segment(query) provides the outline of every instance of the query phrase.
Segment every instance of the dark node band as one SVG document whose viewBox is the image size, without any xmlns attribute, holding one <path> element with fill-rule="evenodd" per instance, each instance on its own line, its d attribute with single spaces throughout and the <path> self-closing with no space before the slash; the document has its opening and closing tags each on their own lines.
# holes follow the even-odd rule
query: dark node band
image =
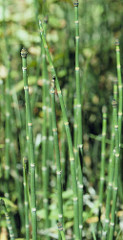
<svg viewBox="0 0 123 240">
<path fill-rule="evenodd" d="M 115 107 L 117 106 L 117 101 L 114 99 L 112 102 L 112 106 Z"/>
<path fill-rule="evenodd" d="M 46 23 L 47 25 L 48 21 L 48 17 L 46 16 L 44 19 L 44 23 Z"/>
<path fill-rule="evenodd" d="M 115 45 L 118 46 L 119 46 L 119 40 L 117 38 L 115 41 Z"/>
<path fill-rule="evenodd" d="M 79 3 L 78 1 L 76 2 L 74 2 L 74 7 L 78 7 Z"/>
<path fill-rule="evenodd" d="M 21 57 L 26 58 L 28 53 L 26 49 L 24 47 L 21 51 Z"/>
<path fill-rule="evenodd" d="M 54 80 L 57 78 L 54 76 L 51 78 Z"/>
</svg>

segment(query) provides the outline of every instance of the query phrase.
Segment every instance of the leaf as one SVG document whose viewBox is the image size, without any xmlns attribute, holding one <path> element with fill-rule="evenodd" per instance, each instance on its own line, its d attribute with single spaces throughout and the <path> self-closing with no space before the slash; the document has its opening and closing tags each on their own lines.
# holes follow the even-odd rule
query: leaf
<svg viewBox="0 0 123 240">
<path fill-rule="evenodd" d="M 37 211 L 37 216 L 41 219 L 45 219 L 45 210 L 43 209 Z"/>
<path fill-rule="evenodd" d="M 73 221 L 70 221 L 65 224 L 65 229 L 71 228 L 73 225 Z"/>
<path fill-rule="evenodd" d="M 67 199 L 72 198 L 73 195 L 73 191 L 70 189 L 66 191 L 64 191 L 62 197 L 63 195 L 63 199 Z"/>
<path fill-rule="evenodd" d="M 14 86 L 12 90 L 13 93 L 14 91 L 17 92 L 21 91 L 24 87 L 24 81 L 22 80 Z M 28 81 L 29 85 L 33 85 L 35 83 L 36 79 L 34 76 L 30 76 L 29 78 L 28 76 Z"/>
<path fill-rule="evenodd" d="M 0 199 L 4 200 L 6 205 L 10 206 L 10 207 L 14 208 L 15 211 L 17 208 L 18 207 L 14 204 L 13 203 L 13 202 L 8 199 L 7 199 L 3 197 L 0 198 Z"/>
</svg>

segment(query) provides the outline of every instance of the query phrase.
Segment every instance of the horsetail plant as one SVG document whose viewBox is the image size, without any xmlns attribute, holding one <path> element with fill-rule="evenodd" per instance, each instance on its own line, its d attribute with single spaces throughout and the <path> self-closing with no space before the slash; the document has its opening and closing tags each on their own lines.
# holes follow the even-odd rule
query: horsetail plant
<svg viewBox="0 0 123 240">
<path fill-rule="evenodd" d="M 11 72 L 10 63 L 10 58 L 8 61 L 8 75 L 6 79 L 5 90 L 5 95 L 6 105 L 5 110 L 6 108 L 5 113 L 5 197 L 8 198 L 9 198 L 8 184 L 9 180 L 10 163 L 10 112 L 11 112 L 10 108 L 11 108 L 10 104 L 11 100 L 10 91 L 10 70 Z"/>
<path fill-rule="evenodd" d="M 78 11 L 79 1 L 77 0 L 74 1 L 75 19 L 75 41 L 76 45 L 75 52 L 75 67 L 76 85 L 76 92 L 77 106 L 76 104 L 77 110 L 77 124 L 78 126 L 77 131 L 78 129 L 77 136 L 77 147 L 80 152 L 78 155 L 79 164 L 78 175 L 78 183 L 79 201 L 79 223 L 80 235 L 80 239 L 82 239 L 82 226 L 83 218 L 82 220 L 83 208 L 83 178 L 82 173 L 83 169 L 81 167 L 80 162 L 80 154 L 83 155 L 82 154 L 82 114 L 81 97 L 81 93 L 80 80 L 80 76 L 79 59 L 79 26 Z"/>
<path fill-rule="evenodd" d="M 3 207 L 4 212 L 5 216 L 8 229 L 9 233 L 10 240 L 15 240 L 13 229 L 12 227 L 10 218 L 8 212 L 5 202 L 3 199 L 0 199 L 0 203 L 1 207 Z"/>
<path fill-rule="evenodd" d="M 28 145 L 28 156 L 30 160 L 29 162 L 30 164 L 31 189 L 31 208 L 32 226 L 32 239 L 35 240 L 37 239 L 37 228 L 36 211 L 36 202 L 35 185 L 35 165 L 34 152 L 33 139 L 32 122 L 31 109 L 30 100 L 28 83 L 27 70 L 27 50 L 23 48 L 21 51 L 22 63 L 23 76 L 24 84 L 25 97 L 26 111 L 26 124 L 28 127 L 29 144 Z"/>
<path fill-rule="evenodd" d="M 47 229 L 49 226 L 49 221 L 48 204 L 48 170 L 47 157 L 47 153 L 46 149 L 47 145 L 47 106 L 46 102 L 47 94 L 47 87 L 48 77 L 46 61 L 46 56 L 45 49 L 43 43 L 42 44 L 42 70 L 43 84 L 42 99 L 43 107 L 42 105 L 43 113 L 43 117 L 42 134 L 42 164 L 43 188 L 43 198 L 44 196 L 43 203 L 45 211 L 45 228 Z M 47 19 L 45 19 L 44 24 L 45 32 L 46 34 L 46 29 Z"/>
<path fill-rule="evenodd" d="M 77 134 L 78 136 L 77 132 L 78 134 L 77 128 L 78 130 L 77 117 L 77 100 L 75 97 L 74 102 L 74 152 L 75 160 L 76 170 L 78 165 L 77 162 L 77 152 L 78 154 L 77 147 Z"/>
<path fill-rule="evenodd" d="M 78 0 L 75 0 L 74 4 L 75 14 L 75 33 L 76 31 L 75 40 L 76 44 L 75 53 L 75 67 L 76 83 L 76 92 L 77 106 L 76 104 L 77 109 L 77 113 L 78 117 L 77 120 L 79 128 L 78 135 L 78 147 L 82 153 L 82 115 L 81 98 L 81 93 L 80 80 L 80 76 L 79 59 L 79 27 L 78 12 L 78 8 L 79 4 Z"/>
<path fill-rule="evenodd" d="M 118 120 L 119 136 L 119 145 L 121 144 L 121 140 L 122 124 L 122 113 L 123 109 L 121 108 L 123 108 L 122 97 L 123 93 L 122 95 L 122 86 L 121 71 L 120 56 L 120 52 L 119 41 L 117 38 L 116 43 L 116 55 L 117 69 L 118 83 L 119 101 L 118 116 Z"/>
<path fill-rule="evenodd" d="M 51 92 L 50 90 L 51 96 L 51 101 L 52 117 L 52 128 L 54 140 L 54 145 L 56 157 L 56 164 L 57 168 L 56 166 L 57 182 L 57 196 L 58 212 L 58 216 L 59 220 L 58 220 L 63 226 L 63 208 L 62 191 L 62 181 L 61 172 L 62 174 L 61 170 L 60 155 L 59 147 L 58 136 L 56 120 L 56 116 L 55 103 L 55 85 L 54 80 L 55 82 L 54 76 L 51 83 Z"/>
<path fill-rule="evenodd" d="M 113 101 L 114 115 L 114 120 L 115 136 L 115 151 L 116 149 L 115 155 L 114 172 L 113 186 L 112 193 L 113 197 L 112 198 L 112 203 L 111 216 L 110 229 L 109 234 L 109 238 L 107 239 L 111 240 L 113 239 L 113 235 L 115 226 L 115 214 L 117 198 L 118 182 L 119 163 L 119 132 L 118 125 L 117 108 L 117 103 L 114 99 Z"/>
<path fill-rule="evenodd" d="M 27 184 L 28 168 L 28 161 L 26 157 L 24 157 L 23 160 L 23 177 L 24 193 L 24 197 L 25 213 L 25 222 L 26 236 L 26 240 L 29 240 L 30 239 L 29 232 L 29 211 L 28 196 L 28 188 Z"/>
<path fill-rule="evenodd" d="M 105 240 L 107 239 L 108 232 L 110 219 L 109 213 L 110 215 L 110 205 L 112 193 L 113 180 L 114 172 L 114 161 L 115 155 L 114 142 L 115 138 L 114 125 L 114 108 L 113 106 L 112 122 L 112 130 L 111 137 L 110 154 L 109 162 L 108 173 L 108 186 L 107 191 L 106 204 L 106 208 L 105 219 L 102 235 L 102 239 Z"/>
<path fill-rule="evenodd" d="M 120 56 L 120 52 L 119 41 L 117 38 L 115 45 L 116 43 L 116 57 L 117 69 L 118 85 L 118 98 L 119 96 L 118 101 L 118 120 L 119 136 L 119 147 L 121 146 L 122 134 L 121 136 L 122 128 L 122 121 L 123 109 L 123 105 L 122 100 L 123 102 L 122 97 L 123 97 L 122 82 L 121 71 Z M 123 193 L 122 188 L 122 184 L 121 171 L 118 185 L 119 183 L 119 187 L 118 191 L 120 199 L 123 199 L 122 197 Z"/>
<path fill-rule="evenodd" d="M 59 98 L 60 103 L 62 111 L 64 124 L 66 132 L 68 144 L 69 149 L 70 161 L 71 170 L 72 178 L 73 189 L 74 199 L 73 197 L 74 205 L 74 211 L 75 223 L 74 221 L 75 227 L 75 235 L 77 240 L 80 238 L 79 229 L 79 224 L 78 217 L 79 213 L 78 202 L 77 185 L 76 179 L 75 162 L 72 143 L 72 138 L 71 136 L 69 124 L 66 112 L 66 110 L 64 102 L 61 91 L 58 79 L 56 73 L 51 56 L 49 51 L 45 37 L 43 28 L 42 23 L 43 22 L 39 21 L 39 25 L 41 37 L 46 51 L 49 62 L 52 72 L 53 77 L 55 77 L 56 87 Z"/>
<path fill-rule="evenodd" d="M 61 239 L 64 240 L 65 240 L 65 235 L 63 230 L 63 226 L 62 226 L 61 222 L 59 222 L 57 223 L 58 229 L 61 235 Z"/>
<path fill-rule="evenodd" d="M 107 110 L 105 106 L 102 109 L 103 116 L 102 131 L 102 137 L 101 152 L 101 164 L 100 179 L 99 194 L 99 221 L 100 223 L 101 211 L 103 200 L 103 194 L 104 188 L 105 172 L 105 151 L 106 145 L 105 141 L 106 137 L 107 119 L 107 112 L 106 112 Z M 100 236 L 100 231 L 99 234 Z"/>
</svg>

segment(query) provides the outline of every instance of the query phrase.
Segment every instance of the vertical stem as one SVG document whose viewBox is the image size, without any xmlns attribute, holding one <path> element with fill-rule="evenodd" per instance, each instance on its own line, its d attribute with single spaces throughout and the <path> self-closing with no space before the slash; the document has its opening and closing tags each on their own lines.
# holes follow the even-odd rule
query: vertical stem
<svg viewBox="0 0 123 240">
<path fill-rule="evenodd" d="M 119 133 L 118 126 L 117 109 L 117 103 L 114 99 L 113 103 L 114 113 L 114 120 L 115 136 L 115 151 L 116 149 L 115 158 L 114 175 L 113 192 L 113 200 L 111 214 L 110 230 L 109 235 L 109 240 L 112 240 L 113 239 L 113 235 L 115 226 L 115 216 L 116 206 L 117 198 L 118 182 L 119 165 Z"/>
<path fill-rule="evenodd" d="M 109 217 L 110 211 L 110 206 L 112 191 L 113 183 L 114 167 L 115 150 L 114 147 L 115 134 L 114 129 L 114 108 L 113 106 L 112 122 L 112 132 L 111 137 L 110 154 L 109 162 L 108 173 L 108 185 L 106 201 L 106 206 L 105 221 L 103 230 L 102 235 L 102 239 L 105 240 L 107 239 L 108 231 L 109 227 L 110 215 Z"/>
<path fill-rule="evenodd" d="M 78 10 L 79 4 L 78 0 L 75 0 L 74 4 L 75 16 L 75 41 L 76 45 L 75 52 L 75 68 L 76 84 L 77 106 L 76 104 L 77 110 L 77 123 L 78 127 L 77 142 L 78 152 L 79 150 L 82 156 L 82 114 L 81 97 L 81 93 L 80 80 L 80 76 L 79 59 L 79 25 Z M 79 162 L 78 177 L 78 183 L 79 201 L 79 223 L 80 235 L 80 239 L 82 239 L 82 228 L 83 220 L 82 216 L 83 212 L 83 181 L 82 170 L 80 166 L 80 157 L 78 153 Z"/>
<path fill-rule="evenodd" d="M 121 144 L 121 140 L 122 124 L 122 109 L 123 111 L 122 106 L 123 103 L 121 102 L 123 101 L 122 98 L 122 86 L 121 71 L 120 56 L 120 51 L 119 42 L 120 41 L 116 40 L 116 53 L 117 69 L 118 83 L 119 97 L 119 101 L 118 116 L 118 121 L 119 137 L 119 145 Z"/>
<path fill-rule="evenodd" d="M 6 207 L 5 203 L 3 199 L 0 199 L 0 205 L 3 206 L 6 219 L 8 229 L 10 238 L 10 240 L 15 240 L 15 239 L 12 227 L 10 218 Z"/>
<path fill-rule="evenodd" d="M 106 141 L 105 143 L 106 139 L 106 132 L 107 122 L 107 118 L 106 107 L 103 107 L 102 111 L 103 113 L 103 117 L 102 132 L 102 137 L 101 152 L 101 164 L 100 179 L 99 195 L 99 217 L 101 217 L 101 211 L 103 200 L 104 185 L 105 175 L 105 155 Z M 100 219 L 99 220 L 100 222 Z"/>
<path fill-rule="evenodd" d="M 42 67 L 43 85 L 43 91 L 42 95 L 43 108 L 42 106 L 43 112 L 43 118 L 42 135 L 42 166 L 43 184 L 43 190 L 44 196 L 43 203 L 45 211 L 45 228 L 47 229 L 49 226 L 49 219 L 48 202 L 48 182 L 47 180 L 48 176 L 48 172 L 47 155 L 47 104 L 46 100 L 47 96 L 47 88 L 48 76 L 46 62 L 46 56 L 45 49 L 43 43 L 42 44 Z M 47 19 L 45 19 L 44 23 L 45 29 L 45 31 L 46 33 L 46 29 Z"/>
<path fill-rule="evenodd" d="M 62 226 L 61 222 L 58 222 L 57 227 L 58 225 L 58 229 L 61 235 L 62 240 L 65 240 L 65 235 L 63 230 L 63 226 Z"/>
<path fill-rule="evenodd" d="M 54 139 L 54 145 L 56 156 L 56 162 L 57 170 L 56 168 L 57 172 L 56 170 L 57 178 L 57 193 L 58 209 L 58 215 L 59 221 L 63 226 L 63 208 L 62 191 L 62 184 L 61 171 L 60 154 L 59 147 L 58 134 L 57 129 L 56 118 L 55 101 L 55 93 L 54 80 L 55 80 L 53 77 L 51 85 L 51 100 L 52 116 L 52 128 Z"/>
<path fill-rule="evenodd" d="M 6 79 L 5 88 L 5 95 L 6 105 L 5 110 L 6 108 L 5 117 L 5 197 L 8 198 L 9 198 L 8 186 L 9 180 L 10 164 L 10 98 L 11 100 L 10 91 L 10 61 L 8 61 L 8 75 Z"/>
<path fill-rule="evenodd" d="M 28 164 L 27 158 L 23 158 L 23 177 L 24 193 L 24 197 L 25 213 L 25 222 L 26 236 L 26 240 L 29 240 L 30 239 L 29 232 L 29 211 L 28 196 L 28 192 L 27 181 L 28 167 L 27 163 Z"/>
<path fill-rule="evenodd" d="M 29 149 L 28 156 L 30 159 L 29 163 L 30 162 L 31 180 L 31 206 L 32 224 L 32 239 L 35 240 L 37 239 L 37 229 L 36 212 L 36 202 L 35 185 L 35 164 L 34 153 L 33 138 L 32 121 L 31 111 L 30 100 L 28 84 L 27 69 L 27 50 L 23 48 L 21 51 L 22 63 L 23 76 L 24 84 L 25 97 L 26 111 L 26 121 L 28 126 L 29 142 Z"/>
<path fill-rule="evenodd" d="M 120 56 L 120 52 L 119 41 L 117 38 L 116 43 L 116 55 L 117 69 L 118 85 L 118 91 L 119 95 L 118 104 L 118 121 L 119 137 L 119 147 L 120 147 L 122 139 L 122 134 L 121 136 L 122 130 L 122 123 L 123 107 L 123 98 L 122 100 L 123 96 L 122 83 L 121 71 Z M 122 179 L 122 170 L 120 170 L 120 171 L 119 184 L 118 182 L 119 186 L 118 191 L 120 199 L 123 200 L 123 192 L 122 188 L 123 190 Z M 120 162 L 121 167 L 120 169 L 122 168 L 122 164 L 120 160 Z"/>
<path fill-rule="evenodd" d="M 76 180 L 75 163 L 73 150 L 72 141 L 72 139 L 69 124 L 66 112 L 66 110 L 64 102 L 61 91 L 59 83 L 55 70 L 51 56 L 49 51 L 48 48 L 45 37 L 44 32 L 41 21 L 40 20 L 39 24 L 41 36 L 43 42 L 51 68 L 53 77 L 55 77 L 56 81 L 56 87 L 59 98 L 60 103 L 62 111 L 64 124 L 66 132 L 68 144 L 69 151 L 70 163 L 71 169 L 72 181 L 73 189 L 74 199 L 73 197 L 74 205 L 74 216 L 75 232 L 76 240 L 77 240 L 80 238 L 79 235 L 79 227 L 78 214 L 79 216 L 78 201 L 77 184 Z"/>
</svg>

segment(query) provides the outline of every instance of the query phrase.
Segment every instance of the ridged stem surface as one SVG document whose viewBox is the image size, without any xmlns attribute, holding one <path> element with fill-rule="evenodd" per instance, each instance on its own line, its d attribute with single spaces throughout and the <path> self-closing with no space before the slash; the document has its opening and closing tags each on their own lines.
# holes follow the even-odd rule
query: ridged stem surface
<svg viewBox="0 0 123 240">
<path fill-rule="evenodd" d="M 81 98 L 81 94 L 80 77 L 79 59 L 79 21 L 78 12 L 79 4 L 78 0 L 75 0 L 74 4 L 75 16 L 75 45 L 76 43 L 75 50 L 75 68 L 76 86 L 76 96 L 77 102 L 76 106 L 77 110 L 77 126 L 78 124 L 77 133 L 77 150 L 81 152 L 81 156 L 82 154 L 82 113 Z M 83 170 L 81 166 L 80 165 L 80 155 L 78 154 L 77 153 L 79 162 L 78 167 L 78 183 L 79 209 L 79 223 L 80 235 L 80 239 L 82 239 L 82 228 L 83 220 L 82 216 L 83 212 L 83 179 L 82 172 Z"/>
<path fill-rule="evenodd" d="M 106 141 L 105 143 L 106 136 L 107 120 L 107 116 L 106 109 L 104 106 L 102 110 L 103 111 L 103 115 L 102 128 L 102 136 L 101 151 L 101 164 L 100 177 L 99 192 L 99 219 L 101 216 L 101 212 L 103 200 L 104 185 L 105 177 L 105 157 Z M 98 230 L 100 231 L 100 229 Z M 99 233 L 100 236 L 100 232 Z M 100 219 L 99 220 L 100 222 Z"/>
<path fill-rule="evenodd" d="M 7 225 L 9 233 L 10 240 L 15 240 L 14 234 L 11 222 L 8 212 L 7 208 L 5 204 L 4 200 L 0 199 L 0 205 L 3 207 L 5 215 Z"/>
<path fill-rule="evenodd" d="M 62 191 L 62 179 L 61 175 L 62 173 L 61 169 L 60 156 L 59 146 L 58 133 L 56 119 L 55 101 L 55 86 L 54 79 L 52 79 L 51 88 L 51 101 L 52 117 L 52 128 L 54 139 L 54 144 L 56 159 L 56 166 L 57 182 L 57 196 L 58 212 L 58 220 L 62 225 L 63 227 L 63 208 Z"/>
<path fill-rule="evenodd" d="M 108 173 L 108 185 L 106 199 L 106 208 L 105 219 L 104 226 L 102 234 L 102 239 L 105 240 L 107 239 L 108 229 L 109 229 L 110 215 L 110 208 L 112 192 L 113 183 L 114 167 L 114 160 L 115 156 L 114 143 L 115 138 L 114 125 L 114 109 L 113 107 L 112 123 L 112 132 L 111 137 L 110 154 L 109 162 Z"/>
<path fill-rule="evenodd" d="M 28 169 L 28 165 L 27 158 L 23 158 L 23 177 L 24 193 L 24 198 L 25 214 L 25 226 L 26 236 L 26 240 L 29 240 L 30 239 L 29 228 L 29 210 L 28 195 L 28 189 L 27 184 L 28 178 L 27 180 Z"/>
<path fill-rule="evenodd" d="M 27 70 L 27 53 L 26 49 L 23 48 L 21 52 L 22 60 L 22 67 L 23 73 L 24 87 L 25 95 L 26 113 L 26 120 L 27 124 L 29 141 L 28 150 L 29 150 L 28 154 L 28 158 L 30 158 L 30 162 L 29 160 L 30 165 L 30 169 L 31 187 L 31 208 L 32 226 L 32 239 L 35 240 L 37 239 L 37 228 L 36 211 L 36 197 L 35 190 L 36 192 L 35 185 L 35 164 L 34 153 L 33 136 L 32 122 L 31 109 L 30 100 L 28 83 Z"/>
<path fill-rule="evenodd" d="M 72 141 L 72 139 L 69 124 L 65 107 L 64 102 L 61 91 L 59 83 L 55 70 L 51 56 L 49 51 L 48 48 L 45 37 L 44 32 L 41 21 L 40 20 L 39 24 L 41 36 L 43 42 L 47 55 L 52 72 L 53 77 L 55 77 L 57 93 L 58 93 L 60 103 L 62 111 L 64 124 L 66 132 L 68 144 L 69 151 L 70 163 L 71 169 L 72 181 L 72 185 L 74 197 L 73 196 L 74 206 L 74 215 L 75 223 L 74 221 L 75 227 L 75 232 L 76 240 L 79 239 L 80 239 L 79 232 L 79 225 L 78 214 L 79 216 L 78 201 L 77 184 L 76 180 L 75 163 L 73 150 Z"/>
<path fill-rule="evenodd" d="M 114 178 L 113 183 L 112 196 L 113 194 L 112 201 L 111 218 L 110 226 L 109 237 L 108 239 L 111 240 L 113 239 L 113 235 L 115 227 L 115 218 L 116 206 L 117 198 L 118 182 L 119 165 L 119 134 L 118 125 L 117 108 L 117 103 L 114 99 L 113 103 L 114 113 L 114 120 L 115 136 L 115 151 L 116 149 L 115 155 L 114 172 Z"/>
</svg>

